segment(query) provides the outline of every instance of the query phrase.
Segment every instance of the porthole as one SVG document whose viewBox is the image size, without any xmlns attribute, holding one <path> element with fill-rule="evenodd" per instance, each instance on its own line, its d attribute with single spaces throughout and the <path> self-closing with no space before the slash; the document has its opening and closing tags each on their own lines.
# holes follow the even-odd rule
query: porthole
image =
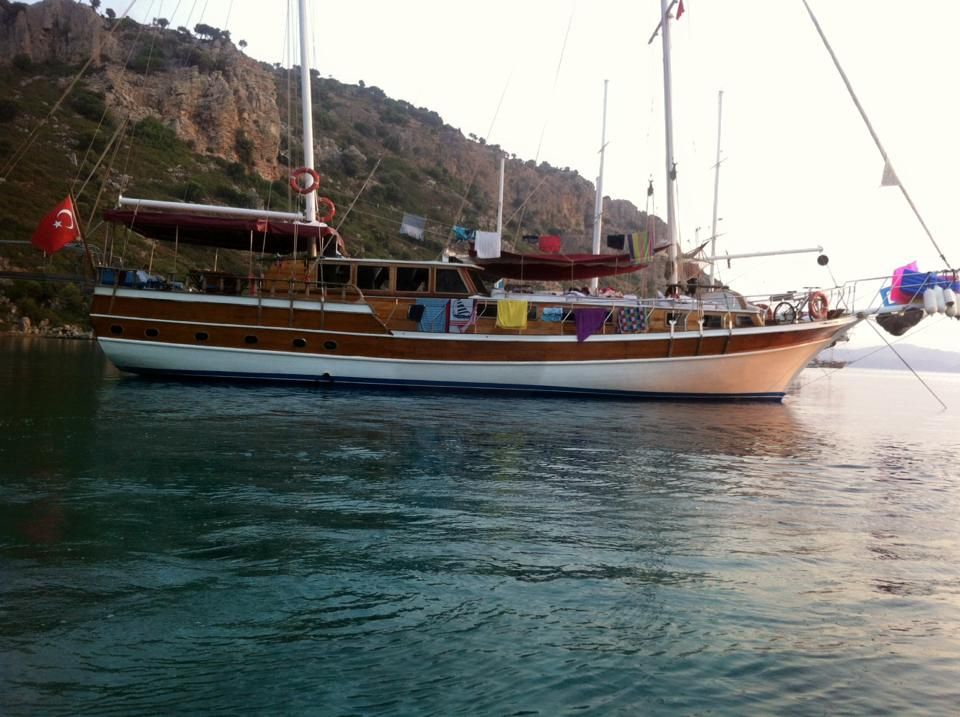
<svg viewBox="0 0 960 717">
<path fill-rule="evenodd" d="M 195 335 L 195 340 L 200 341 L 205 341 L 209 339 L 208 333 L 204 332 L 197 332 Z"/>
<path fill-rule="evenodd" d="M 325 350 L 333 351 L 337 349 L 337 342 L 329 340 L 324 342 L 323 346 Z"/>
<path fill-rule="evenodd" d="M 295 338 L 293 341 L 293 346 L 297 348 L 301 348 L 305 347 L 307 343 L 304 338 Z"/>
<path fill-rule="evenodd" d="M 252 335 L 248 335 L 244 337 L 244 342 L 247 344 L 255 344 L 258 342 L 258 338 L 256 336 Z"/>
<path fill-rule="evenodd" d="M 159 330 L 155 328 L 147 328 L 144 333 L 146 337 L 155 337 L 159 336 Z"/>
<path fill-rule="evenodd" d="M 123 327 L 119 325 L 111 325 L 110 330 L 111 333 L 117 335 L 123 335 Z"/>
</svg>

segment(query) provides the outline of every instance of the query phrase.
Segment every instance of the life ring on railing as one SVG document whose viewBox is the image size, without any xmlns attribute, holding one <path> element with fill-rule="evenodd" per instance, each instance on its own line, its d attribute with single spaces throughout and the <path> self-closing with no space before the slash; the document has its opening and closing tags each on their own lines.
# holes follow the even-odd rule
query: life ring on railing
<svg viewBox="0 0 960 717">
<path fill-rule="evenodd" d="M 809 316 L 814 320 L 821 320 L 826 319 L 828 315 L 829 303 L 827 296 L 819 291 L 811 293 L 808 298 Z"/>
<path fill-rule="evenodd" d="M 299 194 L 305 195 L 317 190 L 320 184 L 320 176 L 318 172 L 312 168 L 300 167 L 292 172 L 289 180 L 291 188 Z M 305 175 L 309 175 L 311 179 L 311 184 L 304 188 L 299 182 L 299 178 Z"/>
<path fill-rule="evenodd" d="M 317 200 L 318 204 L 327 207 L 328 211 L 326 214 L 318 218 L 318 221 L 324 223 L 328 223 L 332 220 L 336 213 L 336 207 L 333 201 L 327 197 L 321 197 Z"/>
<path fill-rule="evenodd" d="M 753 306 L 763 311 L 763 317 L 765 322 L 773 321 L 774 317 L 774 313 L 772 309 L 766 304 L 762 303 L 758 303 Z"/>
</svg>

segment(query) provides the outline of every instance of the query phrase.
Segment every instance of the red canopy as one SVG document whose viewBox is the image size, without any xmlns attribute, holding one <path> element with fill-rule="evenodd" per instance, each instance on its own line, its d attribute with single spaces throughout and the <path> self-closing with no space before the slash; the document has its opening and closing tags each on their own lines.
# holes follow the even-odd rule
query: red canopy
<svg viewBox="0 0 960 717">
<path fill-rule="evenodd" d="M 633 263 L 629 254 L 518 254 L 504 251 L 498 259 L 478 259 L 472 250 L 470 253 L 472 261 L 483 268 L 487 274 L 501 278 L 547 281 L 559 281 L 578 280 L 634 272 L 644 268 L 646 264 Z"/>
<path fill-rule="evenodd" d="M 105 220 L 126 225 L 133 230 L 149 238 L 172 241 L 189 244 L 243 250 L 249 250 L 251 246 L 251 231 L 253 235 L 253 250 L 259 252 L 287 254 L 294 252 L 296 238 L 296 249 L 303 252 L 309 245 L 309 241 L 318 237 L 331 235 L 334 231 L 327 227 L 264 219 L 223 218 L 194 214 L 113 209 L 105 211 L 103 215 Z"/>
</svg>

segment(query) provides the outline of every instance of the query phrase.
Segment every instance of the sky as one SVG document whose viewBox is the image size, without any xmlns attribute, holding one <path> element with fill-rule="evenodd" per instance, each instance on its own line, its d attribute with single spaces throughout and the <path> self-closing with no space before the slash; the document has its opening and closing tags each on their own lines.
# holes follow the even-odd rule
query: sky
<svg viewBox="0 0 960 717">
<path fill-rule="evenodd" d="M 889 275 L 894 268 L 915 259 L 924 271 L 945 268 L 897 187 L 880 187 L 884 163 L 800 0 L 684 0 L 686 13 L 671 25 L 672 37 L 675 150 L 678 164 L 678 226 L 685 249 L 710 236 L 718 133 L 718 92 L 723 90 L 718 253 L 742 253 L 822 246 L 831 260 L 827 270 L 817 265 L 814 254 L 735 261 L 718 269 L 722 279 L 744 293 L 779 291 Z M 655 181 L 653 212 L 666 217 L 662 52 L 659 38 L 647 43 L 659 19 L 659 0 L 486 0 L 482 4 L 436 0 L 312 2 L 315 67 L 321 75 L 381 87 L 389 96 L 437 111 L 449 124 L 517 155 L 575 169 L 593 182 L 599 170 L 604 80 L 608 82 L 604 194 L 646 207 L 647 180 Z M 952 0 L 808 0 L 900 177 L 948 260 L 960 267 L 955 194 L 960 163 L 960 91 L 954 75 L 960 66 L 960 4 Z M 286 0 L 136 0 L 131 15 L 140 21 L 165 16 L 173 26 L 205 23 L 230 30 L 234 41 L 247 40 L 246 53 L 265 61 L 290 64 L 285 45 Z M 960 321 L 926 321 L 915 342 L 960 349 Z M 102 5 L 122 12 L 130 0 L 106 0 Z M 861 301 L 878 287 L 864 284 L 857 290 Z"/>
</svg>

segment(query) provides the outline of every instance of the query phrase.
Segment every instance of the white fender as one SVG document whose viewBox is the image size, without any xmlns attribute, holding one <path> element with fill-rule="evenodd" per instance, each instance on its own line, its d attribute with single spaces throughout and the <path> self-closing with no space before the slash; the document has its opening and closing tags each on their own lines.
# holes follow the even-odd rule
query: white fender
<svg viewBox="0 0 960 717">
<path fill-rule="evenodd" d="M 946 312 L 946 308 L 944 290 L 940 285 L 933 287 L 936 301 L 937 303 L 937 312 L 942 314 Z"/>
<path fill-rule="evenodd" d="M 929 315 L 933 315 L 937 310 L 937 304 L 935 292 L 932 288 L 924 289 L 923 296 L 924 311 Z"/>
<path fill-rule="evenodd" d="M 945 288 L 943 292 L 946 309 L 946 316 L 954 316 L 957 314 L 956 295 L 952 288 Z"/>
</svg>

